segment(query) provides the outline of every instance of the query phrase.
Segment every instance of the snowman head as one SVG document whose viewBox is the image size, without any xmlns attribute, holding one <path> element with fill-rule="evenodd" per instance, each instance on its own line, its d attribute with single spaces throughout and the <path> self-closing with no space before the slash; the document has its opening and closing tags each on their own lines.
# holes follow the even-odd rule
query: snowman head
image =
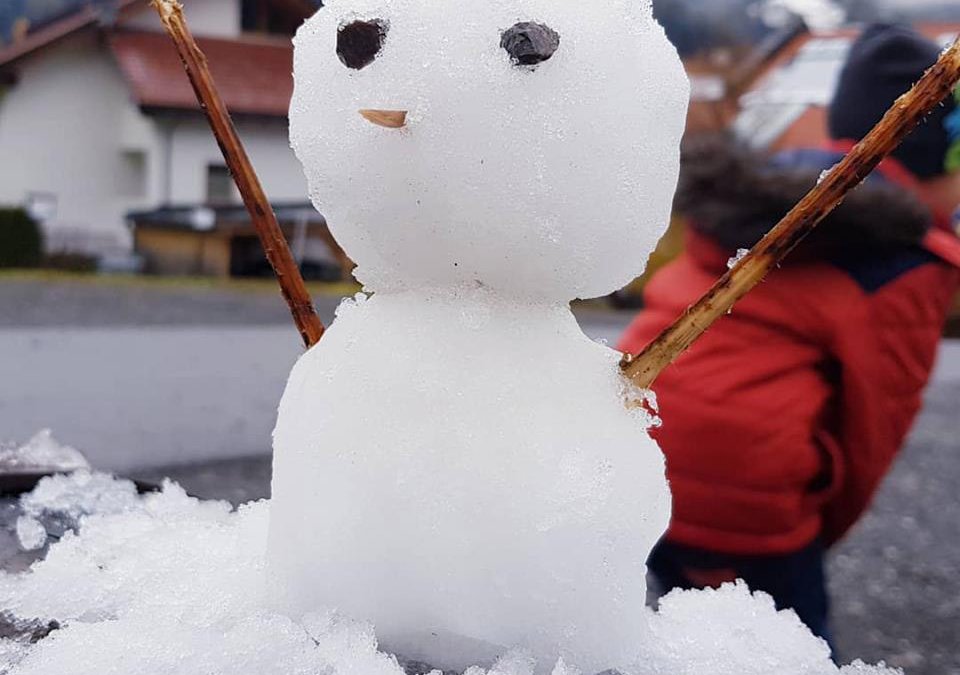
<svg viewBox="0 0 960 675">
<path fill-rule="evenodd" d="M 369 290 L 388 293 L 410 289 L 473 285 L 532 300 L 561 301 L 605 295 L 628 282 L 639 273 L 669 218 L 689 89 L 679 58 L 653 17 L 648 0 L 330 0 L 299 31 L 295 39 L 295 89 L 290 115 L 292 145 L 305 169 L 314 205 L 326 216 L 338 241 L 358 264 L 357 275 Z"/>
</svg>

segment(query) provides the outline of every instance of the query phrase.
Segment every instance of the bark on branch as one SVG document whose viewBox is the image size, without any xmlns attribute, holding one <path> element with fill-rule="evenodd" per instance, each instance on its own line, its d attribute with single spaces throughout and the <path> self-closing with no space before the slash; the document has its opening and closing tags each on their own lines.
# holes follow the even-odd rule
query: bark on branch
<svg viewBox="0 0 960 675">
<path fill-rule="evenodd" d="M 189 79 L 241 195 L 259 237 L 268 260 L 275 272 L 284 298 L 289 306 L 294 321 L 306 346 L 313 346 L 323 335 L 324 327 L 316 313 L 312 300 L 271 207 L 211 76 L 206 59 L 190 32 L 185 19 L 182 6 L 177 0 L 151 0 L 166 30 L 174 42 Z"/>
<path fill-rule="evenodd" d="M 703 296 L 638 355 L 625 355 L 621 365 L 623 372 L 636 386 L 645 389 L 650 387 L 662 371 L 693 344 L 716 320 L 729 312 L 731 308 L 772 270 L 828 215 L 841 203 L 849 192 L 863 181 L 909 134 L 932 110 L 951 94 L 960 78 L 960 39 L 957 40 L 910 91 L 895 102 L 878 125 L 745 256 Z"/>
</svg>

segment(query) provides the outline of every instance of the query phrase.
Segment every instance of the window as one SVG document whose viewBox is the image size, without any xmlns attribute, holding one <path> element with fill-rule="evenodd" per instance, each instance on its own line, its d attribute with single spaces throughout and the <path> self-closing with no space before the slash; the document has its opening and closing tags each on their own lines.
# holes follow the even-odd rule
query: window
<svg viewBox="0 0 960 675">
<path fill-rule="evenodd" d="M 208 204 L 215 205 L 221 205 L 230 204 L 235 202 L 235 187 L 229 169 L 223 165 L 208 165 L 207 170 L 206 200 Z"/>
<path fill-rule="evenodd" d="M 121 153 L 118 171 L 115 181 L 117 193 L 120 197 L 132 199 L 144 199 L 147 194 L 147 160 L 146 153 L 141 150 L 128 150 Z"/>
<path fill-rule="evenodd" d="M 266 33 L 292 36 L 303 21 L 312 13 L 314 6 L 310 3 L 299 0 L 286 0 L 282 3 L 275 0 L 242 0 L 241 9 L 241 27 L 244 32 Z"/>
<path fill-rule="evenodd" d="M 804 45 L 793 61 L 773 74 L 768 81 L 755 91 L 743 97 L 742 103 L 745 107 L 757 103 L 770 104 L 804 104 L 826 106 L 832 98 L 843 66 L 850 49 L 852 40 L 845 38 L 814 38 Z"/>
</svg>

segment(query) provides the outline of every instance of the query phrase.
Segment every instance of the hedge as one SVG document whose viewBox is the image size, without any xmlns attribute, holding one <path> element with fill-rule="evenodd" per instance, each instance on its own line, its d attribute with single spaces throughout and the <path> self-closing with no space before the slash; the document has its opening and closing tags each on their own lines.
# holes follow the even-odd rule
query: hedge
<svg viewBox="0 0 960 675">
<path fill-rule="evenodd" d="M 43 239 L 40 227 L 22 208 L 0 208 L 0 268 L 19 267 L 35 267 L 41 264 L 43 254 Z"/>
</svg>

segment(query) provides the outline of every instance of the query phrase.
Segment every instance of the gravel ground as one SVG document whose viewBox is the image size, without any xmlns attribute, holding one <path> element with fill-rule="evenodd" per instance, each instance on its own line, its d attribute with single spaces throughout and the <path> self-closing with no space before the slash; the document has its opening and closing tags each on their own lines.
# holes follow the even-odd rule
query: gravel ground
<svg viewBox="0 0 960 675">
<path fill-rule="evenodd" d="M 830 587 L 834 602 L 834 622 L 839 649 L 844 656 L 874 662 L 882 660 L 905 669 L 908 675 L 960 675 L 960 499 L 956 490 L 960 480 L 960 444 L 958 437 L 957 402 L 960 398 L 960 380 L 934 382 L 927 393 L 927 403 L 908 444 L 869 513 L 831 556 L 829 567 Z"/>
<path fill-rule="evenodd" d="M 958 437 L 957 402 L 960 398 L 960 343 L 945 343 L 944 355 L 928 394 L 926 405 L 909 442 L 872 509 L 847 540 L 833 552 L 829 562 L 835 633 L 842 659 L 861 658 L 869 663 L 882 661 L 905 668 L 909 675 L 960 675 L 960 498 L 955 487 L 960 484 L 960 441 Z M 62 340 L 107 339 L 108 332 L 74 331 L 77 326 L 125 326 L 133 332 L 113 331 L 120 342 L 102 347 L 109 354 L 128 342 L 122 336 L 140 341 L 150 339 L 149 348 L 161 351 L 147 369 L 120 384 L 148 378 L 155 389 L 180 384 L 183 390 L 173 398 L 148 399 L 149 406 L 178 406 L 170 419 L 194 408 L 189 392 L 204 385 L 197 374 L 215 366 L 220 351 L 234 349 L 249 355 L 251 345 L 275 345 L 288 320 L 282 305 L 271 293 L 242 293 L 220 289 L 199 290 L 12 281 L 0 277 L 0 374 L 29 357 L 13 349 L 31 335 L 33 340 L 51 340 L 56 352 L 66 349 Z M 169 475 L 196 496 L 240 502 L 269 496 L 270 459 L 266 454 L 131 471 L 132 476 L 153 481 Z M 222 407 L 240 406 L 222 426 L 232 428 L 253 414 L 242 406 L 254 407 L 268 420 L 273 410 L 258 410 L 274 399 L 296 350 L 294 338 L 258 365 L 251 365 L 250 376 L 213 384 L 226 394 L 248 396 L 247 389 L 261 390 L 257 396 L 222 400 Z M 629 316 L 586 309 L 578 312 L 593 337 L 613 340 Z M 169 364 L 179 351 L 200 348 L 202 352 L 171 377 Z M 99 371 L 94 347 L 79 345 L 80 360 L 87 360 L 86 378 Z M 328 322 L 337 298 L 321 298 L 317 304 Z M 168 439 L 170 420 L 141 437 Z M 255 425 L 244 433 L 263 440 L 262 450 L 269 444 L 265 430 Z M 81 405 L 83 395 L 69 391 L 59 399 Z M 58 368 L 83 368 L 66 355 Z M 4 436 L 4 398 L 0 395 L 0 436 Z M 114 426 L 122 426 L 131 412 L 121 412 Z M 200 409 L 195 425 L 212 415 Z M 196 433 L 196 427 L 187 427 L 183 437 Z M 46 363 L 43 350 L 35 363 Z M 203 340 L 212 340 L 203 352 Z M 152 410 L 154 416 L 170 411 Z M 68 434 L 62 440 L 76 442 Z"/>
</svg>

